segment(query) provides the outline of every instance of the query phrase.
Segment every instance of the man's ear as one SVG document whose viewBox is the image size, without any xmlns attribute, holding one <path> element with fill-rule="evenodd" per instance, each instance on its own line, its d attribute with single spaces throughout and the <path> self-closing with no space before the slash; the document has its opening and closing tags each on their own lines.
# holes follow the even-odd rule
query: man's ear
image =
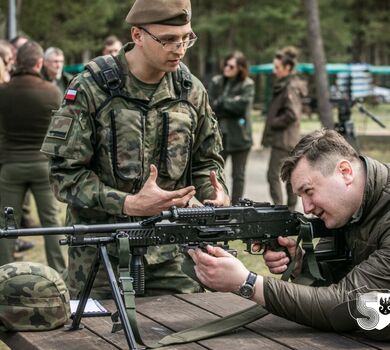
<svg viewBox="0 0 390 350">
<path fill-rule="evenodd" d="M 133 26 L 131 29 L 131 33 L 132 41 L 137 45 L 138 45 L 142 46 L 142 42 L 141 38 L 142 34 L 142 30 L 138 27 Z"/>
<path fill-rule="evenodd" d="M 347 186 L 351 184 L 353 180 L 354 176 L 354 173 L 352 165 L 348 160 L 341 160 L 337 165 L 337 169 L 338 171 L 342 176 Z"/>
<path fill-rule="evenodd" d="M 34 67 L 38 72 L 40 72 L 42 68 L 44 59 L 43 58 L 39 58 L 36 63 Z"/>
</svg>

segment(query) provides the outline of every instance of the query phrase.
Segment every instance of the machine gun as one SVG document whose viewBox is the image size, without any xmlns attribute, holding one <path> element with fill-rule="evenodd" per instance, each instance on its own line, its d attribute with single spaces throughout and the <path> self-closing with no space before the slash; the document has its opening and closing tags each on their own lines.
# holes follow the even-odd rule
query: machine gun
<svg viewBox="0 0 390 350">
<path fill-rule="evenodd" d="M 134 298 L 134 294 L 142 295 L 144 288 L 144 277 L 143 256 L 149 246 L 158 246 L 170 244 L 179 244 L 188 247 L 204 246 L 206 244 L 222 244 L 224 248 L 228 248 L 228 241 L 241 240 L 247 245 L 247 251 L 251 252 L 251 245 L 256 242 L 260 243 L 265 249 L 279 250 L 283 248 L 277 244 L 277 236 L 301 236 L 304 249 L 309 249 L 313 237 L 326 237 L 333 236 L 334 232 L 325 228 L 318 219 L 309 220 L 297 212 L 290 212 L 286 206 L 275 206 L 268 203 L 260 203 L 242 199 L 237 206 L 226 207 L 172 208 L 157 215 L 134 223 L 101 224 L 91 225 L 76 225 L 64 227 L 17 229 L 15 223 L 12 208 L 5 208 L 5 228 L 0 230 L 0 238 L 15 238 L 19 236 L 54 235 L 60 234 L 68 236 L 59 243 L 63 245 L 76 246 L 94 245 L 98 248 L 94 263 L 80 297 L 80 301 L 70 329 L 79 329 L 81 318 L 101 261 L 105 267 L 115 303 L 128 344 L 131 349 L 137 349 L 133 331 L 134 326 L 130 324 L 128 314 L 129 308 L 124 306 L 124 300 L 129 297 Z M 118 281 L 115 275 L 107 251 L 107 245 L 117 243 L 119 260 L 119 276 Z M 344 246 L 341 245 L 319 255 L 321 259 L 329 259 L 345 255 Z M 121 259 L 126 251 L 124 264 Z M 319 274 L 319 271 L 313 271 L 314 274 Z"/>
<path fill-rule="evenodd" d="M 360 112 L 370 118 L 380 126 L 383 128 L 387 127 L 373 114 L 367 110 L 363 104 L 361 99 L 358 98 L 351 100 L 347 98 L 333 98 L 329 101 L 336 106 L 338 110 L 338 121 L 335 125 L 336 131 L 343 135 L 348 142 L 358 151 L 359 147 L 356 136 L 353 122 L 351 119 L 351 110 L 354 105 L 357 105 Z"/>
</svg>

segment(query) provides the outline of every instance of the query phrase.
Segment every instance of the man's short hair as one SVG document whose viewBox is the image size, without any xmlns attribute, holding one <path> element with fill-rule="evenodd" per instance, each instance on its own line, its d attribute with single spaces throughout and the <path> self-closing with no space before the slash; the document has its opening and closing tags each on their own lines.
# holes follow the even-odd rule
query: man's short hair
<svg viewBox="0 0 390 350">
<path fill-rule="evenodd" d="M 32 41 L 28 41 L 18 49 L 16 60 L 16 64 L 18 69 L 30 69 L 34 67 L 38 60 L 44 56 L 43 50 L 41 46 L 36 42 Z"/>
<path fill-rule="evenodd" d="M 281 177 L 283 181 L 289 182 L 293 171 L 296 167 L 299 161 L 304 158 L 308 161 L 311 166 L 315 166 L 324 176 L 328 176 L 333 172 L 336 165 L 340 158 L 344 158 L 350 161 L 357 160 L 359 156 L 355 149 L 337 132 L 333 130 L 321 129 L 307 135 L 302 138 L 295 147 L 288 158 L 284 162 L 281 169 Z"/>
<path fill-rule="evenodd" d="M 119 40 L 117 36 L 113 35 L 111 35 L 107 37 L 104 42 L 104 47 L 110 46 L 116 43 L 117 42 L 118 42 L 122 45 L 121 41 Z"/>
<path fill-rule="evenodd" d="M 44 60 L 50 60 L 51 57 L 55 55 L 56 56 L 63 56 L 64 58 L 64 54 L 63 52 L 60 48 L 54 47 L 50 47 L 45 51 L 44 56 Z"/>
</svg>

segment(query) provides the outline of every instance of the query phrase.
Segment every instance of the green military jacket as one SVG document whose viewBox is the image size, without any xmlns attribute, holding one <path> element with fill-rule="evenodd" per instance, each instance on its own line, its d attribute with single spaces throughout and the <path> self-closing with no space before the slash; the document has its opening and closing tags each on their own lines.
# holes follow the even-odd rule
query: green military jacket
<svg viewBox="0 0 390 350">
<path fill-rule="evenodd" d="M 266 307 L 270 312 L 300 323 L 325 330 L 347 331 L 359 328 L 355 321 L 349 316 L 348 305 L 348 300 L 355 296 L 353 292 L 363 287 L 367 290 L 390 290 L 390 173 L 389 166 L 369 158 L 362 157 L 366 166 L 367 178 L 362 206 L 347 225 L 343 229 L 347 239 L 347 246 L 351 251 L 353 268 L 338 282 L 325 287 L 312 287 L 289 283 L 270 277 L 264 277 L 264 292 Z M 390 340 L 390 325 L 380 331 L 366 331 L 367 336 L 377 339 L 385 339 Z"/>
<path fill-rule="evenodd" d="M 227 79 L 222 75 L 217 75 L 212 80 L 209 89 L 210 104 L 217 117 L 223 136 L 225 150 L 228 152 L 246 150 L 252 146 L 252 135 L 251 114 L 255 92 L 253 79 L 247 77 L 244 81 Z"/>
<path fill-rule="evenodd" d="M 300 120 L 302 112 L 302 106 L 301 97 L 305 95 L 304 87 L 301 80 L 294 74 L 291 74 L 286 77 L 277 80 L 273 87 L 273 96 L 271 104 L 268 111 L 261 144 L 265 147 L 272 147 L 287 151 L 291 151 L 299 140 L 300 134 Z"/>
<path fill-rule="evenodd" d="M 65 99 L 60 109 L 54 114 L 41 150 L 51 158 L 51 181 L 58 200 L 68 203 L 67 223 L 107 223 L 137 220 L 123 215 L 122 210 L 125 198 L 129 194 L 136 194 L 148 179 L 151 163 L 158 167 L 158 185 L 165 190 L 174 190 L 188 186 L 188 171 L 196 191 L 196 197 L 201 201 L 214 198 L 214 192 L 209 176 L 211 170 L 215 170 L 219 181 L 226 189 L 223 173 L 223 160 L 219 154 L 222 147 L 221 138 L 217 122 L 209 105 L 207 93 L 199 80 L 192 76 L 192 87 L 187 101 L 177 102 L 178 96 L 174 87 L 173 74 L 167 73 L 160 82 L 150 100 L 141 90 L 137 89 L 134 78 L 129 72 L 125 53 L 133 47 L 128 43 L 121 51 L 118 58 L 125 83 L 124 90 L 131 98 L 140 100 L 147 107 L 142 109 L 132 101 L 117 97 L 105 103 L 108 95 L 100 89 L 89 71 L 81 72 L 70 84 L 68 90 L 77 95 L 73 101 Z M 148 263 L 163 261 L 173 257 L 168 255 L 164 258 L 155 258 Z M 98 70 L 97 65 L 93 63 L 92 68 Z M 160 247 L 160 252 L 166 248 Z"/>
</svg>

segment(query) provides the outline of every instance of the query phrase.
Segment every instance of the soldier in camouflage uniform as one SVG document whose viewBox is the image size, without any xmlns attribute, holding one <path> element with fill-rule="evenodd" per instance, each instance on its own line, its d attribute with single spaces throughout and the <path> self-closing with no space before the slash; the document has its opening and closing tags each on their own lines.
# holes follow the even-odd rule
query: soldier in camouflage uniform
<svg viewBox="0 0 390 350">
<path fill-rule="evenodd" d="M 190 25 L 191 11 L 190 2 L 184 0 L 172 2 L 154 1 L 152 7 L 147 0 L 137 0 L 125 20 L 133 25 L 131 29 L 132 42 L 124 46 L 117 57 L 103 56 L 104 62 L 110 62 L 119 73 L 123 83 L 122 96 L 107 99 L 111 94 L 100 87 L 94 77 L 102 73 L 96 61 L 91 62 L 88 70 L 81 73 L 70 83 L 61 108 L 53 116 L 41 150 L 51 158 L 51 178 L 56 197 L 68 204 L 67 223 L 108 223 L 134 221 L 139 217 L 154 215 L 172 206 L 185 207 L 194 196 L 201 201 L 207 201 L 217 206 L 230 204 L 223 176 L 223 160 L 219 154 L 222 148 L 219 128 L 209 105 L 207 94 L 202 84 L 193 76 L 187 98 L 181 100 L 177 88 L 178 68 L 187 48 L 193 45 L 196 39 Z M 146 294 L 158 294 L 196 292 L 200 290 L 199 285 L 185 275 L 181 269 L 184 258 L 176 246 L 150 248 L 145 258 Z M 79 292 L 86 280 L 96 249 L 92 247 L 73 248 L 69 248 L 69 268 L 68 285 L 72 297 Z M 109 297 L 110 293 L 105 273 L 102 268 L 97 275 L 92 294 L 98 297 Z M 117 263 L 115 247 L 109 246 L 112 262 Z"/>
</svg>

